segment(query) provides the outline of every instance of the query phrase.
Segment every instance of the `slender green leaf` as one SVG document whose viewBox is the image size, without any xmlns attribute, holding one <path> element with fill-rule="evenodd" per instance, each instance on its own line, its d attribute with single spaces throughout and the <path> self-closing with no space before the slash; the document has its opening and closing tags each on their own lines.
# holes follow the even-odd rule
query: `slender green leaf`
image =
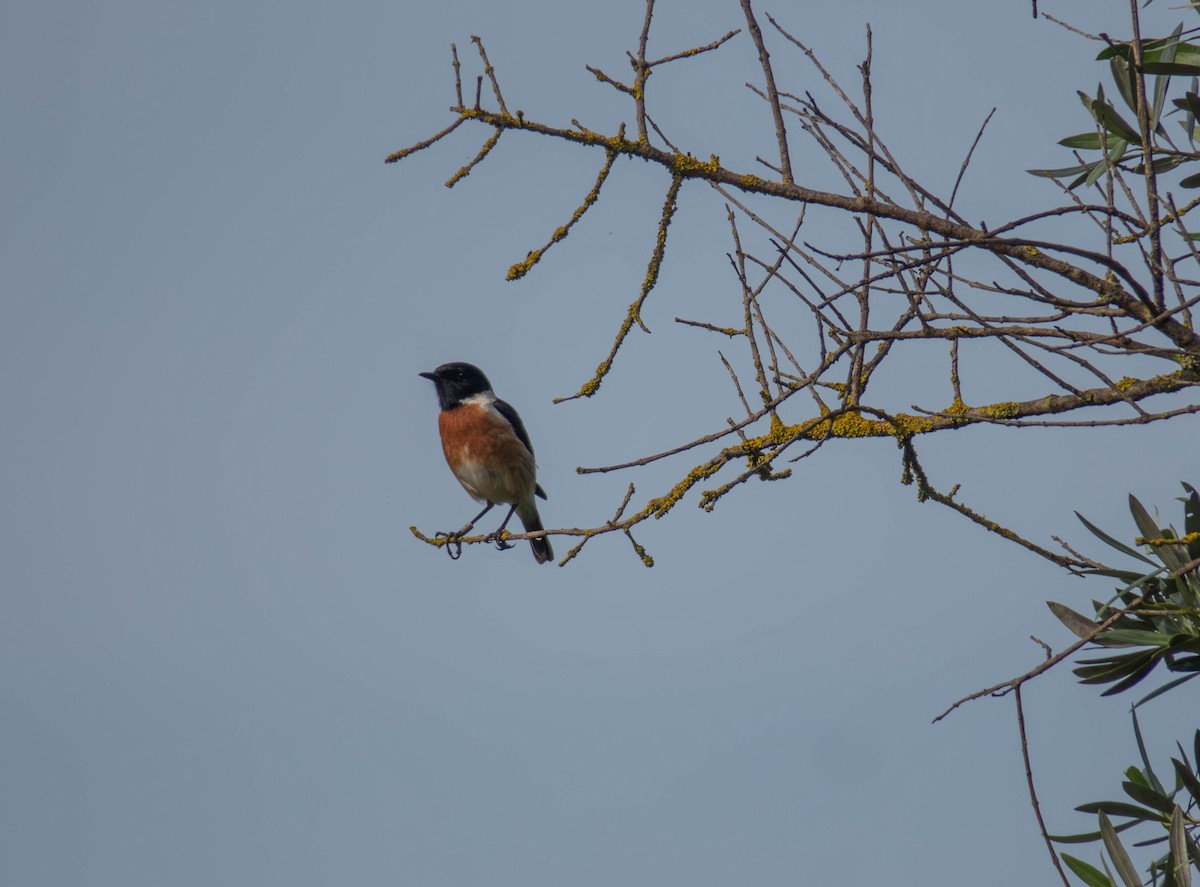
<svg viewBox="0 0 1200 887">
<path fill-rule="evenodd" d="M 1132 548 L 1120 542 L 1107 534 L 1098 528 L 1081 515 L 1079 512 L 1075 512 L 1076 516 L 1084 525 L 1087 529 L 1111 547 L 1153 566 L 1158 566 L 1154 562 Z"/>
<path fill-rule="evenodd" d="M 1182 63 L 1147 62 L 1143 66 L 1144 73 L 1159 75 L 1182 75 L 1187 76 L 1200 74 L 1200 64 Z"/>
<path fill-rule="evenodd" d="M 1101 840 L 1102 836 L 1099 831 L 1065 835 L 1047 835 L 1051 840 L 1057 843 L 1070 844 L 1087 843 Z M 1115 832 L 1120 833 L 1136 827 L 1147 821 L 1162 822 L 1161 817 L 1147 810 L 1147 817 L 1140 819 L 1131 819 L 1114 827 Z"/>
<path fill-rule="evenodd" d="M 1161 70 L 1171 65 L 1200 67 L 1200 46 L 1173 38 L 1142 41 L 1143 51 L 1143 69 L 1145 73 L 1179 73 L 1176 71 L 1167 71 Z M 1133 56 L 1130 43 L 1111 45 L 1096 56 L 1099 61 L 1118 57 L 1132 64 Z M 1171 63 L 1166 58 L 1167 52 L 1171 53 Z"/>
<path fill-rule="evenodd" d="M 1107 816 L 1102 811 L 1099 815 L 1100 830 L 1105 847 L 1116 868 L 1121 879 L 1127 887 L 1142 887 L 1141 880 L 1129 856 Z"/>
<path fill-rule="evenodd" d="M 1121 816 L 1130 817 L 1134 823 L 1144 821 L 1160 821 L 1161 817 L 1158 812 L 1125 802 L 1119 801 L 1102 801 L 1098 802 L 1090 802 L 1074 807 L 1076 811 L 1086 813 L 1103 813 L 1110 816 Z"/>
<path fill-rule="evenodd" d="M 1182 483 L 1188 494 L 1184 499 L 1185 515 L 1185 534 L 1190 535 L 1194 533 L 1200 533 L 1200 493 L 1188 483 Z M 1191 558 L 1200 557 L 1200 538 L 1188 544 L 1188 553 Z"/>
<path fill-rule="evenodd" d="M 1168 794 L 1154 771 L 1146 750 L 1135 705 L 1131 710 L 1132 720 L 1137 744 L 1144 767 L 1144 774 L 1149 787 L 1164 797 Z"/>
<path fill-rule="evenodd" d="M 1114 668 L 1122 669 L 1126 672 L 1158 654 L 1156 650 L 1142 650 L 1129 653 L 1115 654 L 1102 657 L 1077 660 L 1078 671 L 1089 676 L 1095 676 Z"/>
<path fill-rule="evenodd" d="M 1161 695 L 1172 690 L 1177 686 L 1193 679 L 1198 674 L 1192 673 L 1170 681 L 1148 694 L 1135 704 L 1138 705 L 1148 702 Z"/>
<path fill-rule="evenodd" d="M 1174 877 L 1175 883 L 1181 887 L 1191 887 L 1191 867 L 1188 858 L 1186 836 L 1183 813 L 1179 806 L 1175 806 L 1172 813 L 1170 829 L 1170 854 L 1168 860 L 1168 865 Z"/>
<path fill-rule="evenodd" d="M 1056 843 L 1067 844 L 1076 844 L 1089 843 L 1097 840 L 1101 837 L 1099 832 L 1091 832 L 1089 833 L 1082 833 L 1065 835 L 1049 834 L 1047 837 L 1052 841 Z"/>
<path fill-rule="evenodd" d="M 1145 666 L 1103 692 L 1100 696 L 1105 697 L 1116 695 L 1136 685 L 1153 671 L 1157 663 L 1157 659 L 1151 659 Z"/>
<path fill-rule="evenodd" d="M 1130 629 L 1120 629 L 1114 628 L 1105 632 L 1103 636 L 1107 639 L 1111 639 L 1125 644 L 1145 646 L 1166 647 L 1173 636 L 1157 631 Z"/>
<path fill-rule="evenodd" d="M 1135 521 L 1142 536 L 1147 539 L 1164 538 L 1167 531 L 1161 529 L 1147 511 L 1135 497 L 1130 495 L 1130 509 Z M 1181 555 L 1182 545 L 1161 545 L 1154 548 L 1155 552 L 1169 570 L 1176 570 L 1187 562 Z"/>
<path fill-rule="evenodd" d="M 1159 61 L 1163 56 L 1163 51 L 1168 48 L 1173 48 L 1176 57 L 1181 59 L 1195 57 L 1200 58 L 1200 46 L 1179 40 L 1177 36 L 1173 35 L 1171 37 L 1141 40 L 1143 61 Z M 1133 57 L 1131 43 L 1114 43 L 1097 54 L 1097 60 L 1105 60 L 1116 56 L 1132 62 Z"/>
<path fill-rule="evenodd" d="M 1107 131 L 1126 141 L 1140 146 L 1143 142 L 1140 133 L 1124 120 L 1111 104 L 1097 101 L 1093 106 L 1093 112 L 1097 119 Z"/>
<path fill-rule="evenodd" d="M 1200 59 L 1200 45 L 1180 39 L 1181 26 L 1169 37 L 1152 40 L 1145 42 L 1147 54 L 1155 61 L 1166 57 L 1162 54 L 1169 49 L 1172 53 L 1172 58 Z"/>
<path fill-rule="evenodd" d="M 1154 160 L 1151 164 L 1152 170 L 1156 173 L 1160 173 L 1169 171 L 1187 162 L 1196 160 L 1198 158 L 1192 158 L 1181 155 L 1174 154 Z M 1140 175 L 1144 172 L 1144 164 L 1139 164 L 1133 170 Z"/>
<path fill-rule="evenodd" d="M 1119 679 L 1131 673 L 1145 663 L 1139 662 L 1131 662 L 1129 657 L 1123 657 L 1119 659 L 1115 658 L 1103 661 L 1098 664 L 1080 665 L 1073 669 L 1073 673 L 1085 684 L 1098 684 L 1109 683 Z M 1089 659 L 1089 663 L 1095 661 Z"/>
<path fill-rule="evenodd" d="M 1107 648 L 1124 648 L 1140 645 L 1133 642 L 1110 636 L 1117 629 L 1113 627 L 1094 639 L 1093 643 L 1100 647 Z M 1116 662 L 1118 656 L 1106 657 L 1096 659 L 1078 660 L 1080 665 L 1102 664 L 1106 661 Z M 1117 624 L 1121 625 L 1130 622 L 1125 618 L 1118 619 Z M 1135 653 L 1124 657 L 1125 662 L 1140 654 Z"/>
<path fill-rule="evenodd" d="M 1111 683 L 1128 679 L 1134 675 L 1143 674 L 1146 669 L 1152 667 L 1156 661 L 1156 651 L 1145 651 L 1131 654 L 1111 657 L 1109 662 L 1100 661 L 1093 665 L 1094 659 L 1081 664 L 1073 670 L 1081 683 L 1090 685 Z"/>
<path fill-rule="evenodd" d="M 1077 174 L 1087 169 L 1088 165 L 1077 165 L 1077 166 L 1053 169 L 1034 169 L 1026 170 L 1027 173 L 1036 176 L 1057 179 L 1063 178 Z"/>
<path fill-rule="evenodd" d="M 1182 761 L 1176 758 L 1172 758 L 1172 763 L 1175 769 L 1177 776 L 1195 801 L 1200 805 L 1200 777 Z"/>
<path fill-rule="evenodd" d="M 1078 660 L 1079 672 L 1090 677 L 1100 675 L 1107 672 L 1111 672 L 1116 676 L 1130 672 L 1158 656 L 1158 649 L 1144 649 L 1129 653 L 1115 654 L 1110 656 Z"/>
<path fill-rule="evenodd" d="M 1125 781 L 1121 783 L 1123 789 L 1133 800 L 1168 814 L 1174 806 L 1173 802 L 1167 797 L 1151 789 L 1130 781 Z"/>
<path fill-rule="evenodd" d="M 1193 866 L 1200 870 L 1200 846 L 1188 831 L 1185 830 L 1185 840 L 1189 855 L 1191 858 Z"/>
<path fill-rule="evenodd" d="M 1080 179 L 1089 186 L 1097 181 L 1122 159 L 1129 144 L 1124 140 L 1115 137 L 1109 140 L 1109 149 L 1106 157 L 1088 164 L 1087 171 Z M 1071 184 L 1070 189 L 1074 188 L 1077 184 Z"/>
<path fill-rule="evenodd" d="M 1102 837 L 1099 831 L 1065 835 L 1047 835 L 1049 839 L 1057 843 L 1066 844 L 1078 844 L 1094 842 L 1102 839 Z M 1123 832 L 1140 824 L 1139 820 L 1132 820 L 1114 827 L 1117 833 Z"/>
<path fill-rule="evenodd" d="M 1126 778 L 1134 783 L 1148 788 L 1150 784 L 1140 769 L 1131 766 L 1124 771 Z"/>
<path fill-rule="evenodd" d="M 1099 624 L 1085 617 L 1062 604 L 1052 601 L 1048 601 L 1047 606 L 1058 619 L 1074 634 L 1081 639 L 1090 637 Z"/>
<path fill-rule="evenodd" d="M 1095 183 L 1110 168 L 1105 158 L 1091 163 L 1088 173 L 1082 177 L 1083 184 L 1089 186 Z"/>
<path fill-rule="evenodd" d="M 1169 652 L 1175 655 L 1185 653 L 1200 652 L 1200 638 L 1186 631 L 1173 635 L 1169 647 Z"/>
<path fill-rule="evenodd" d="M 1105 875 L 1111 883 L 1115 883 L 1114 880 L 1112 871 L 1109 867 L 1106 859 L 1103 853 L 1100 854 L 1100 861 Z"/>
<path fill-rule="evenodd" d="M 1103 576 L 1120 580 L 1129 584 L 1136 582 L 1144 578 L 1144 574 L 1137 573 L 1132 571 L 1103 568 L 1097 568 L 1080 571 L 1083 575 L 1094 575 Z"/>
<path fill-rule="evenodd" d="M 1098 132 L 1093 131 L 1091 132 L 1078 134 L 1059 140 L 1058 144 L 1068 148 L 1088 150 L 1099 150 L 1101 147 L 1101 140 Z"/>
<path fill-rule="evenodd" d="M 1186 125 L 1186 129 L 1190 142 L 1194 143 L 1193 137 L 1197 114 L 1200 113 L 1200 78 L 1193 77 L 1191 86 L 1191 90 L 1187 93 L 1188 107 Z"/>
<path fill-rule="evenodd" d="M 1164 834 L 1160 836 L 1135 842 L 1134 841 L 1133 846 L 1138 848 L 1155 846 L 1166 843 L 1168 836 Z"/>
<path fill-rule="evenodd" d="M 1112 76 L 1120 94 L 1128 107 L 1136 114 L 1135 84 L 1131 65 L 1123 58 L 1115 55 L 1109 59 Z"/>
<path fill-rule="evenodd" d="M 1153 103 L 1149 120 L 1151 129 L 1157 129 L 1166 97 L 1170 74 L 1157 76 L 1155 83 Z M 1161 60 L 1167 63 L 1175 62 L 1179 45 L 1179 38 L 1183 27 L 1181 22 L 1172 34 L 1167 43 L 1162 49 Z"/>
<path fill-rule="evenodd" d="M 1200 609 L 1200 571 L 1194 571 L 1189 574 L 1178 576 L 1174 583 L 1175 587 L 1174 594 L 1185 606 L 1192 608 L 1193 612 Z M 1193 547 L 1189 542 L 1188 549 L 1189 556 Z M 1196 537 L 1195 541 L 1200 544 L 1200 537 Z"/>
<path fill-rule="evenodd" d="M 1132 494 L 1129 497 L 1130 510 L 1140 534 L 1147 538 L 1156 538 L 1161 534 L 1161 530 L 1148 512 Z"/>
<path fill-rule="evenodd" d="M 1089 887 L 1112 887 L 1112 882 L 1099 870 L 1088 863 L 1067 854 L 1062 854 L 1062 859 L 1072 871 L 1077 876 Z"/>
<path fill-rule="evenodd" d="M 1195 148 L 1196 136 L 1197 133 L 1195 120 L 1190 114 L 1187 122 L 1179 121 L 1179 125 L 1184 129 L 1187 136 L 1192 147 Z"/>
<path fill-rule="evenodd" d="M 1139 672 L 1154 660 L 1154 653 L 1151 651 L 1111 657 L 1107 662 L 1091 660 L 1076 667 L 1073 671 L 1083 684 L 1096 684 L 1109 683 L 1126 678 Z"/>
</svg>

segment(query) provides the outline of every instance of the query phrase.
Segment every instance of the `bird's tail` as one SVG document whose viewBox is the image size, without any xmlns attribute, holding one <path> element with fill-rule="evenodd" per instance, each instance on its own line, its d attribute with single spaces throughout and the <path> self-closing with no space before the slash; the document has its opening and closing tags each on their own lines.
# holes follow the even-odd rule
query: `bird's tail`
<svg viewBox="0 0 1200 887">
<path fill-rule="evenodd" d="M 531 499 L 527 508 L 518 509 L 518 516 L 521 520 L 526 532 L 536 532 L 544 530 L 537 508 Z M 545 563 L 554 559 L 552 547 L 547 536 L 529 540 L 533 554 L 539 564 Z"/>
</svg>

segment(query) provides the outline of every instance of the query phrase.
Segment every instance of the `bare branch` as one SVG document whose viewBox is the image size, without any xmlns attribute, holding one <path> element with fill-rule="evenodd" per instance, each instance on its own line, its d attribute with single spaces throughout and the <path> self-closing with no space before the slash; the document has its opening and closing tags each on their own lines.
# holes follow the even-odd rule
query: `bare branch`
<svg viewBox="0 0 1200 887">
<path fill-rule="evenodd" d="M 595 205 L 621 155 L 658 166 L 670 178 L 644 279 L 591 378 L 569 400 L 598 392 L 635 325 L 648 333 L 642 313 L 666 257 L 667 235 L 685 180 L 705 181 L 725 201 L 741 320 L 736 328 L 713 318 L 675 317 L 678 324 L 722 335 L 741 348 L 747 373 L 740 379 L 724 352 L 718 352 L 745 414 L 736 419 L 722 413 L 709 433 L 613 464 L 576 470 L 584 474 L 625 470 L 702 449 L 672 487 L 629 513 L 630 492 L 615 519 L 597 527 L 546 531 L 580 537 L 568 561 L 594 536 L 621 531 L 644 563 L 653 562 L 631 533 L 642 521 L 663 516 L 701 484 L 697 504 L 707 510 L 751 479 L 776 480 L 788 476 L 773 465 L 804 460 L 830 442 L 868 437 L 894 438 L 919 499 L 936 501 L 1036 554 L 1073 570 L 1083 561 L 1054 552 L 1006 527 L 931 484 L 912 446 L 919 436 L 978 425 L 1083 427 L 1139 425 L 1200 413 L 1200 344 L 1191 313 L 1200 300 L 1199 249 L 1185 221 L 1200 199 L 1179 206 L 1146 171 L 1148 152 L 1104 160 L 1087 200 L 1061 183 L 1063 204 L 992 225 L 968 222 L 957 209 L 958 194 L 992 114 L 978 127 L 946 199 L 908 174 L 876 129 L 872 83 L 873 45 L 869 27 L 861 73 L 861 99 L 852 99 L 813 52 L 768 16 L 776 31 L 810 61 L 817 73 L 815 87 L 783 91 L 749 0 L 740 0 L 765 83 L 752 89 L 773 115 L 779 160 L 756 160 L 757 176 L 679 150 L 648 110 L 646 83 L 656 68 L 715 50 L 731 41 L 738 29 L 701 46 L 650 59 L 648 45 L 655 4 L 648 0 L 627 84 L 589 65 L 595 79 L 631 97 L 638 135 L 598 131 L 573 120 L 568 128 L 510 113 L 481 40 L 475 39 L 482 67 L 473 107 L 464 107 L 458 53 L 451 47 L 456 100 L 453 122 L 440 132 L 387 158 L 393 162 L 434 144 L 467 121 L 491 130 L 482 150 L 447 183 L 453 185 L 480 165 L 506 130 L 605 152 L 600 171 L 569 219 L 509 270 L 508 279 L 519 279 Z M 933 341 L 950 343 L 943 388 L 912 392 L 910 413 L 880 402 L 875 379 L 895 355 Z M 982 343 L 1002 346 L 1005 363 L 987 373 L 1021 379 L 1020 397 L 980 404 L 971 398 Z M 816 146 L 845 185 L 842 194 L 794 182 L 789 151 L 802 135 Z M 1053 239 L 1054 222 L 1081 216 L 1093 221 L 1099 243 Z M 1155 133 L 1144 83 L 1135 95 L 1141 140 L 1147 144 Z M 831 221 L 846 220 L 861 239 L 856 250 L 830 239 Z M 794 230 L 780 230 L 762 205 L 795 207 Z M 1157 157 L 1170 164 L 1193 157 L 1165 143 Z M 826 88 L 837 98 L 828 111 L 813 91 Z M 1149 372 L 1145 359 L 1171 361 L 1170 368 Z M 487 107 L 481 91 L 485 76 L 493 89 Z"/>
<path fill-rule="evenodd" d="M 766 48 L 760 28 L 755 17 L 749 0 L 741 0 L 741 5 L 747 22 L 748 30 L 757 49 L 760 63 L 763 69 L 768 101 L 771 105 L 780 157 L 780 167 L 783 181 L 789 183 L 793 181 L 786 129 L 779 103 L 779 98 L 770 61 L 770 54 Z"/>
</svg>

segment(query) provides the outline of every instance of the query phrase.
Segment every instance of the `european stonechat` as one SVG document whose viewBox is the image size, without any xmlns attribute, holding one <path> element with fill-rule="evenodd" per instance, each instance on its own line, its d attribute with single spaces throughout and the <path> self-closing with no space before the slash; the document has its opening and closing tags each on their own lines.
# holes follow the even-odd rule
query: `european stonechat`
<svg viewBox="0 0 1200 887">
<path fill-rule="evenodd" d="M 515 511 L 527 533 L 544 530 L 534 497 L 548 498 L 536 479 L 536 464 L 529 436 L 516 410 L 495 395 L 487 378 L 480 369 L 470 363 L 452 362 L 418 374 L 434 382 L 441 410 L 438 423 L 443 451 L 450 469 L 468 494 L 487 505 L 466 527 L 450 536 L 452 540 L 469 532 L 477 521 L 497 504 L 504 503 L 512 506 L 500 527 L 492 536 L 501 549 L 513 547 L 502 541 L 502 532 Z M 529 539 L 534 556 L 540 565 L 554 558 L 548 537 Z"/>
</svg>

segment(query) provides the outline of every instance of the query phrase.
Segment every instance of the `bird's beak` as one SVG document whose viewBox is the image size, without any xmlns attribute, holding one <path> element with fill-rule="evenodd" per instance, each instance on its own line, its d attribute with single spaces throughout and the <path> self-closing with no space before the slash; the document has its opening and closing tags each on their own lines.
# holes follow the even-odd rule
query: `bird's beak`
<svg viewBox="0 0 1200 887">
<path fill-rule="evenodd" d="M 426 378 L 432 381 L 436 381 L 436 374 L 433 372 L 421 372 L 417 375 Z"/>
</svg>

